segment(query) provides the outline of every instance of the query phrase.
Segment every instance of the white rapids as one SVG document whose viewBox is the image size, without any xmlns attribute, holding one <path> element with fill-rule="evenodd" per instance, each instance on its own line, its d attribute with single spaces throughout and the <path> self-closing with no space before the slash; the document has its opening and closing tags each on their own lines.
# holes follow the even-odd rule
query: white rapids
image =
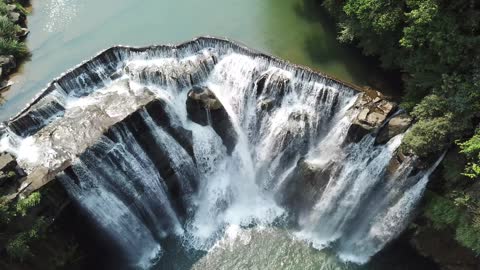
<svg viewBox="0 0 480 270">
<path fill-rule="evenodd" d="M 152 47 L 146 50 L 118 47 L 107 51 L 67 74 L 53 83 L 33 105 L 10 122 L 8 129 L 0 143 L 0 150 L 14 152 L 25 167 L 43 166 L 49 168 L 63 159 L 72 161 L 73 165 L 58 177 L 70 195 L 130 258 L 138 268 L 145 268 L 162 254 L 161 239 L 173 235 L 179 237 L 187 247 L 207 251 L 224 235 L 226 227 L 277 226 L 288 219 L 289 211 L 277 201 L 279 193 L 301 157 L 321 169 L 328 167 L 332 172 L 323 191 L 311 208 L 295 220 L 294 235 L 320 249 L 329 247 L 343 260 L 363 263 L 404 230 L 409 221 L 411 212 L 421 197 L 432 169 L 412 174 L 411 160 L 406 160 L 395 173 L 388 173 L 387 168 L 404 135 L 397 135 L 384 145 L 375 145 L 375 134 L 368 134 L 358 143 L 344 143 L 352 120 L 359 112 L 351 108 L 359 93 L 347 86 L 315 73 L 247 50 L 229 42 L 206 38 L 178 47 Z M 210 125 L 203 126 L 190 120 L 186 108 L 187 92 L 195 85 L 209 88 L 222 104 L 237 135 L 235 147 L 229 154 L 221 138 Z M 147 106 L 154 100 L 161 101 L 161 113 Z M 25 147 L 35 150 L 35 155 L 27 156 Z"/>
</svg>

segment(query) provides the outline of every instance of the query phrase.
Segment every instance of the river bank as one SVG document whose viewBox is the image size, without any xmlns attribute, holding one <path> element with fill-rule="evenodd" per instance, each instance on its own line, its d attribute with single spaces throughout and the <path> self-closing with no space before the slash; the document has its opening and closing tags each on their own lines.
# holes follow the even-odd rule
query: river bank
<svg viewBox="0 0 480 270">
<path fill-rule="evenodd" d="M 24 42 L 29 32 L 27 25 L 27 8 L 29 8 L 29 1 L 20 1 L 2 0 L 0 3 L 0 30 L 1 34 L 0 43 L 0 106 L 3 100 L 2 94 L 10 88 L 13 84 L 13 82 L 9 80 L 11 75 L 16 72 L 19 67 L 22 63 L 29 56 L 28 49 Z"/>
</svg>

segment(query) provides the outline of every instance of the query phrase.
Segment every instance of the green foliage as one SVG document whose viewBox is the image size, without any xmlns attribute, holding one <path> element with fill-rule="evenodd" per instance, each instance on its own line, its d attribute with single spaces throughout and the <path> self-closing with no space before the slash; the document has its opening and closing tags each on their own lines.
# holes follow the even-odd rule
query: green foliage
<svg viewBox="0 0 480 270">
<path fill-rule="evenodd" d="M 404 73 L 405 93 L 401 106 L 411 112 L 418 121 L 413 127 L 407 138 L 407 143 L 403 145 L 422 157 L 438 153 L 439 149 L 462 137 L 474 128 L 471 117 L 480 111 L 480 4 L 469 0 L 450 1 L 440 0 L 324 0 L 324 6 L 339 22 L 339 39 L 343 42 L 355 42 L 368 54 L 378 55 L 384 67 L 400 69 Z M 480 169 L 474 163 L 469 168 L 470 174 Z"/>
<path fill-rule="evenodd" d="M 425 216 L 429 218 L 433 223 L 434 227 L 438 229 L 444 228 L 449 225 L 453 225 L 457 223 L 462 214 L 454 203 L 447 199 L 439 196 L 433 195 L 429 195 L 428 202 L 424 209 Z"/>
<path fill-rule="evenodd" d="M 0 16 L 0 37 L 7 40 L 13 40 L 17 37 L 17 33 L 21 30 L 20 26 L 17 25 L 12 22 L 5 16 Z"/>
<path fill-rule="evenodd" d="M 345 14 L 349 17 L 354 17 L 362 26 L 362 28 L 367 28 L 372 29 L 377 33 L 383 33 L 383 32 L 395 30 L 400 22 L 403 15 L 402 9 L 398 5 L 398 1 L 380 0 L 348 0 L 343 7 Z"/>
<path fill-rule="evenodd" d="M 0 227 L 5 226 L 9 224 L 13 216 L 13 214 L 9 206 L 6 202 L 0 201 Z"/>
<path fill-rule="evenodd" d="M 454 229 L 455 233 L 455 239 L 462 245 L 472 250 L 478 254 L 480 254 L 480 204 L 472 199 L 470 196 L 460 192 L 451 192 L 451 198 L 446 198 L 430 193 L 427 197 L 427 204 L 424 209 L 424 215 L 431 221 L 434 228 L 439 229 L 443 229 L 448 227 Z"/>
<path fill-rule="evenodd" d="M 31 229 L 24 232 L 18 234 L 13 240 L 9 241 L 6 247 L 6 251 L 10 257 L 21 262 L 28 258 L 32 256 L 31 247 L 32 242 L 40 239 L 46 230 L 48 224 L 43 218 L 39 218 L 32 227 Z"/>
<path fill-rule="evenodd" d="M 461 219 L 456 230 L 455 239 L 464 246 L 474 251 L 475 253 L 480 254 L 480 229 L 476 226 L 472 225 L 466 218 L 462 218 L 464 219 Z"/>
<path fill-rule="evenodd" d="M 0 14 L 1 16 L 5 16 L 8 15 L 8 10 L 7 5 L 4 1 L 0 1 Z"/>
<path fill-rule="evenodd" d="M 28 210 L 35 206 L 36 206 L 40 203 L 41 197 L 41 196 L 39 192 L 34 192 L 27 197 L 18 201 L 16 205 L 16 211 L 19 215 L 24 216 L 26 215 Z"/>
<path fill-rule="evenodd" d="M 448 101 L 444 98 L 437 95 L 429 95 L 424 98 L 418 105 L 416 105 L 411 113 L 411 115 L 418 119 L 423 120 L 435 118 L 444 116 L 448 109 Z"/>
<path fill-rule="evenodd" d="M 480 175 L 480 132 L 478 132 L 468 140 L 462 143 L 458 142 L 458 144 L 461 150 L 460 152 L 466 155 L 469 161 L 469 162 L 465 170 L 464 175 L 470 178 L 478 178 Z"/>
<path fill-rule="evenodd" d="M 26 57 L 30 54 L 29 53 L 27 46 L 22 42 L 12 39 L 8 39 L 0 38 L 0 55 L 12 55 L 17 58 L 21 59 Z"/>
<path fill-rule="evenodd" d="M 420 157 L 427 157 L 433 154 L 438 154 L 445 148 L 448 143 L 452 127 L 450 121 L 450 116 L 439 117 L 428 120 L 421 120 L 417 122 L 405 136 L 403 141 L 402 148 L 405 150 L 411 150 Z"/>
<path fill-rule="evenodd" d="M 28 14 L 28 11 L 19 3 L 15 3 L 17 9 L 21 14 L 26 15 Z"/>
</svg>

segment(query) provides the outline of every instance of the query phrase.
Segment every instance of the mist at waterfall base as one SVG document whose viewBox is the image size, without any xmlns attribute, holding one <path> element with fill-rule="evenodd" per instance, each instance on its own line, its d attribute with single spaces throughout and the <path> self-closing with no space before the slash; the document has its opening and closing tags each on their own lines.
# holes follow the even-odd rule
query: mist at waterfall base
<svg viewBox="0 0 480 270">
<path fill-rule="evenodd" d="M 86 65 L 104 81 L 92 88 L 88 75 L 81 75 L 67 87 L 58 83 L 48 97 L 54 99 L 56 106 L 40 112 L 36 119 L 44 117 L 42 125 L 50 126 L 95 106 L 102 107 L 112 92 L 127 99 L 152 93 L 155 99 L 112 127 L 76 159 L 74 164 L 58 177 L 88 223 L 83 233 L 88 232 L 92 238 L 101 237 L 104 246 L 115 250 L 116 256 L 105 261 L 121 261 L 120 265 L 128 269 L 351 269 L 366 263 L 406 228 L 412 211 L 419 201 L 434 167 L 424 171 L 413 172 L 412 160 L 407 159 L 395 172 L 388 172 L 387 168 L 404 135 L 398 135 L 384 145 L 375 145 L 375 134 L 369 134 L 357 143 L 346 143 L 346 137 L 352 120 L 359 112 L 353 106 L 358 94 L 353 89 L 296 67 L 285 66 L 268 58 L 241 54 L 229 48 L 219 46 L 224 50 L 219 54 L 216 48 L 174 50 L 166 54 L 144 52 L 121 55 L 122 63 L 113 80 L 102 66 Z M 193 121 L 187 106 L 189 92 L 194 86 L 208 88 L 219 100 L 230 124 L 219 126 L 213 111 L 205 110 L 205 123 Z M 307 164 L 323 175 L 312 187 L 299 185 L 293 175 L 299 170 L 300 164 Z M 104 109 L 112 117 L 121 113 L 123 104 Z M 319 189 L 307 198 L 301 197 L 308 188 Z M 49 149 L 48 156 L 59 149 Z"/>
</svg>

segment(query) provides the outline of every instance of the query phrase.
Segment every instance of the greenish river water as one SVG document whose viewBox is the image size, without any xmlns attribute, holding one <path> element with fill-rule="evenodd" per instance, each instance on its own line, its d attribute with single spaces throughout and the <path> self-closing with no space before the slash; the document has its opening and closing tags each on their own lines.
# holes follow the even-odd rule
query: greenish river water
<svg viewBox="0 0 480 270">
<path fill-rule="evenodd" d="M 27 42 L 32 54 L 32 59 L 22 66 L 19 74 L 13 78 L 15 85 L 3 95 L 6 101 L 0 108 L 0 120 L 5 120 L 23 107 L 50 81 L 65 71 L 107 47 L 118 44 L 135 46 L 181 42 L 203 35 L 226 37 L 238 41 L 258 50 L 310 67 L 346 81 L 361 85 L 369 85 L 385 90 L 395 87 L 387 82 L 381 72 L 356 50 L 342 46 L 336 41 L 335 30 L 332 24 L 313 0 L 177 0 L 173 1 L 159 0 L 41 0 L 32 0 L 33 8 L 28 24 L 31 32 Z"/>
</svg>

